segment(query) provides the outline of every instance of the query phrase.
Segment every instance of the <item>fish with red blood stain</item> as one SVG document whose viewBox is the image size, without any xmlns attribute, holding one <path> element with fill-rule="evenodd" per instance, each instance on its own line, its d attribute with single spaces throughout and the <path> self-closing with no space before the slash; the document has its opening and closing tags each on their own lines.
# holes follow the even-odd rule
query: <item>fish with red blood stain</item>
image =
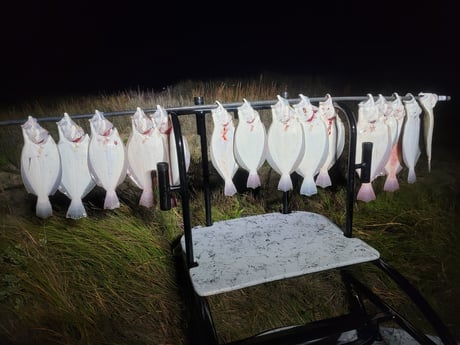
<svg viewBox="0 0 460 345">
<path fill-rule="evenodd" d="M 27 192 L 37 196 L 36 205 L 36 215 L 41 218 L 47 218 L 51 216 L 53 212 L 49 197 L 55 193 L 59 185 L 62 171 L 60 157 L 57 146 L 54 140 L 47 130 L 40 126 L 35 117 L 29 116 L 27 121 L 21 127 L 24 140 L 24 145 L 21 152 L 21 176 Z"/>
<path fill-rule="evenodd" d="M 302 126 L 304 135 L 305 147 L 303 157 L 296 170 L 304 179 L 300 188 L 300 194 L 310 196 L 317 193 L 317 188 L 314 178 L 319 172 L 320 167 L 324 164 L 328 154 L 328 147 L 329 143 L 326 125 L 322 118 L 322 115 L 318 108 L 312 105 L 308 97 L 300 94 L 300 102 L 293 106 L 297 114 L 298 119 Z"/>
<path fill-rule="evenodd" d="M 223 178 L 225 183 L 224 190 L 224 195 L 229 196 L 234 195 L 237 191 L 232 179 L 238 168 L 234 153 L 234 138 L 235 128 L 232 115 L 226 110 L 220 102 L 216 101 L 217 107 L 211 110 L 213 122 L 213 129 L 211 137 L 210 148 L 211 161 L 218 174 Z"/>
<path fill-rule="evenodd" d="M 87 216 L 82 200 L 94 187 L 95 183 L 91 176 L 88 165 L 88 148 L 90 139 L 83 129 L 74 122 L 66 112 L 63 118 L 57 122 L 59 137 L 58 147 L 61 159 L 62 171 L 62 175 L 59 187 L 59 190 L 68 197 L 71 201 L 66 214 L 66 218 L 79 219 Z"/>
<path fill-rule="evenodd" d="M 91 130 L 90 141 L 88 149 L 88 164 L 90 172 L 97 185 L 102 187 L 106 192 L 104 203 L 104 209 L 113 209 L 121 207 L 116 192 L 116 188 L 125 180 L 127 169 L 127 162 L 124 144 L 119 135 L 117 128 L 109 121 L 104 117 L 103 113 L 96 110 L 94 116 L 89 120 Z"/>
<path fill-rule="evenodd" d="M 277 173 L 281 175 L 278 185 L 278 190 L 285 192 L 293 189 L 292 181 L 290 176 L 297 168 L 303 156 L 304 150 L 304 138 L 301 124 L 297 120 L 295 111 L 290 105 L 288 100 L 278 95 L 278 102 L 271 106 L 272 114 L 272 121 L 268 130 L 267 141 L 268 152 L 267 153 L 267 160 L 269 164 Z"/>
<path fill-rule="evenodd" d="M 331 186 L 332 182 L 329 173 L 329 171 L 339 158 L 343 152 L 345 139 L 344 126 L 333 104 L 331 95 L 327 93 L 325 102 L 319 102 L 319 112 L 327 126 L 328 144 L 328 153 L 326 159 L 320 168 L 319 174 L 316 179 L 316 185 L 325 188 Z"/>
<path fill-rule="evenodd" d="M 237 109 L 239 121 L 235 130 L 234 141 L 234 152 L 236 160 L 239 166 L 248 171 L 247 187 L 255 189 L 261 185 L 258 169 L 262 166 L 266 158 L 267 144 L 267 136 L 265 127 L 260 118 L 259 114 L 250 104 L 246 99 L 243 99 L 243 104 Z M 228 139 L 227 133 L 224 129 L 224 139 Z"/>
<path fill-rule="evenodd" d="M 180 185 L 179 166 L 177 153 L 175 136 L 170 117 L 165 108 L 160 105 L 157 105 L 157 110 L 152 115 L 152 119 L 154 120 L 155 126 L 158 129 L 162 136 L 166 150 L 166 159 L 169 163 L 170 180 L 172 185 Z M 185 159 L 186 172 L 188 171 L 190 164 L 190 151 L 187 139 L 183 134 L 182 137 Z M 175 199 L 172 205 L 176 204 Z"/>
<path fill-rule="evenodd" d="M 370 142 L 373 144 L 372 151 L 372 159 L 370 171 L 370 182 L 362 183 L 358 191 L 357 199 L 366 202 L 372 201 L 376 198 L 372 183 L 377 177 L 381 175 L 383 168 L 387 161 L 392 147 L 391 134 L 388 126 L 380 116 L 378 107 L 375 103 L 371 94 L 368 94 L 369 99 L 359 103 L 358 108 L 357 134 L 356 153 L 356 163 L 362 163 L 362 144 L 365 142 Z M 360 168 L 357 173 L 360 175 Z"/>
<path fill-rule="evenodd" d="M 132 127 L 130 136 L 126 145 L 127 161 L 127 173 L 130 178 L 138 188 L 142 189 L 142 193 L 138 204 L 148 208 L 154 206 L 154 198 L 152 182 L 152 171 L 156 171 L 158 162 L 166 161 L 166 149 L 162 135 L 152 119 L 146 115 L 139 106 L 136 111 L 131 117 Z"/>
<path fill-rule="evenodd" d="M 397 124 L 397 129 L 396 134 L 390 156 L 385 166 L 385 172 L 387 176 L 385 182 L 383 189 L 385 191 L 393 192 L 399 189 L 399 183 L 397 178 L 397 174 L 402 170 L 401 159 L 402 161 L 401 152 L 401 142 L 400 138 L 404 122 L 405 112 L 405 108 L 402 102 L 400 97 L 397 93 L 393 93 L 393 97 L 395 98 L 392 102 L 391 108 L 392 110 L 390 116 L 396 120 Z"/>
</svg>

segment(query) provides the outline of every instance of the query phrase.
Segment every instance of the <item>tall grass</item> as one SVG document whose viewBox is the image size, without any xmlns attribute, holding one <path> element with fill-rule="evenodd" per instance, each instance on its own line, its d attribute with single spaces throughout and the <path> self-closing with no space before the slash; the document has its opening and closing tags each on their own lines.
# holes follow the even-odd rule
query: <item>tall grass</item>
<svg viewBox="0 0 460 345">
<path fill-rule="evenodd" d="M 20 179 L 19 162 L 22 139 L 20 126 L 0 127 L 0 250 L 2 263 L 0 267 L 0 344 L 184 344 L 187 325 L 171 248 L 181 234 L 182 222 L 180 207 L 163 213 L 156 207 L 147 210 L 137 205 L 140 192 L 128 179 L 117 189 L 123 206 L 115 211 L 102 210 L 104 192 L 97 187 L 84 200 L 89 218 L 76 221 L 66 219 L 65 214 L 69 201 L 59 192 L 51 198 L 55 215 L 44 221 L 34 216 L 35 197 L 26 193 Z M 458 231 L 458 162 L 447 153 L 443 155 L 434 149 L 431 174 L 426 169 L 423 157 L 417 165 L 417 184 L 409 185 L 404 181 L 405 169 L 400 175 L 401 190 L 393 193 L 383 193 L 383 180 L 375 181 L 377 200 L 367 203 L 355 203 L 354 233 L 376 247 L 385 259 L 408 277 L 428 299 L 455 333 L 460 323 L 452 301 L 459 297 L 460 275 L 457 268 L 459 238 Z M 349 85 L 339 86 L 312 78 L 262 76 L 253 80 L 229 80 L 202 82 L 185 81 L 159 92 L 127 90 L 113 95 L 101 95 L 26 104 L 1 112 L 0 119 L 26 119 L 27 115 L 39 116 L 91 113 L 96 109 L 106 111 L 155 108 L 157 104 L 167 107 L 193 104 L 193 96 L 204 96 L 206 103 L 266 99 L 272 99 L 281 92 L 288 91 L 292 97 L 301 92 L 309 96 L 349 94 L 353 88 Z M 229 340 L 290 322 L 303 322 L 338 314 L 343 311 L 345 299 L 338 274 L 333 271 L 215 296 L 210 301 L 221 340 Z M 244 192 L 234 197 L 223 197 L 221 180 L 212 169 L 212 212 L 214 221 L 281 209 L 281 194 L 276 189 L 279 176 L 265 164 L 260 171 L 264 188 L 255 193 Z M 291 207 L 321 213 L 341 225 L 345 221 L 343 171 L 337 163 L 333 188 L 319 190 L 317 195 L 308 198 L 298 195 L 300 177 L 294 176 L 295 189 L 291 194 Z M 186 135 L 191 147 L 195 147 L 190 173 L 193 190 L 192 211 L 194 224 L 204 223 L 204 213 L 199 181 L 198 141 L 193 119 L 184 119 Z M 372 267 L 364 266 L 359 272 L 375 289 L 410 313 L 416 313 L 404 297 Z M 126 139 L 131 131 L 129 116 L 111 119 Z M 46 127 L 57 140 L 56 124 L 45 123 Z M 79 120 L 80 124 L 88 131 L 87 120 Z M 264 111 L 265 122 L 270 114 Z M 279 296 L 279 290 L 289 291 Z"/>
</svg>

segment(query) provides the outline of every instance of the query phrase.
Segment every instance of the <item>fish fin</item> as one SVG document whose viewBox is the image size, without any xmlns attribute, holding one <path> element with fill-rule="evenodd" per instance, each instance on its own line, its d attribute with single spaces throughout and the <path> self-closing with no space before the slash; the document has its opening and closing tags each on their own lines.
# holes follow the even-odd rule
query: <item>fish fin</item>
<svg viewBox="0 0 460 345">
<path fill-rule="evenodd" d="M 311 196 L 317 194 L 317 189 L 313 176 L 309 176 L 304 178 L 300 189 L 300 194 L 308 196 Z"/>
<path fill-rule="evenodd" d="M 278 186 L 278 190 L 285 192 L 293 189 L 293 186 L 292 181 L 289 174 L 282 174 Z"/>
<path fill-rule="evenodd" d="M 119 200 L 115 191 L 116 190 L 111 190 L 113 191 L 107 191 L 106 194 L 104 202 L 104 209 L 112 209 L 119 208 L 120 206 Z"/>
<path fill-rule="evenodd" d="M 413 168 L 409 168 L 408 177 L 407 182 L 411 184 L 416 182 L 416 178 L 415 169 Z"/>
<path fill-rule="evenodd" d="M 68 218 L 75 219 L 79 219 L 85 217 L 87 217 L 86 211 L 83 204 L 81 199 L 77 198 L 73 198 L 75 199 L 72 199 L 68 209 L 67 212 L 66 217 Z"/>
<path fill-rule="evenodd" d="M 387 175 L 383 189 L 385 191 L 389 192 L 393 192 L 399 189 L 399 184 L 397 179 L 396 176 L 393 176 Z"/>
<path fill-rule="evenodd" d="M 252 188 L 254 189 L 260 186 L 261 186 L 260 178 L 257 172 L 250 172 L 247 181 L 247 186 L 248 188 Z"/>
<path fill-rule="evenodd" d="M 316 181 L 316 185 L 321 187 L 324 188 L 331 186 L 332 184 L 328 171 L 321 170 L 317 177 Z"/>
<path fill-rule="evenodd" d="M 371 183 L 363 183 L 360 188 L 357 195 L 357 200 L 362 200 L 360 201 L 368 202 L 376 199 L 376 197 Z"/>
<path fill-rule="evenodd" d="M 232 180 L 227 180 L 225 181 L 224 194 L 226 196 L 230 196 L 234 195 L 237 191 L 236 187 L 233 182 Z"/>
<path fill-rule="evenodd" d="M 53 210 L 52 212 L 52 207 L 50 201 L 48 197 L 37 197 L 36 208 L 36 215 L 39 217 L 44 219 L 49 217 L 52 216 Z"/>
<path fill-rule="evenodd" d="M 153 190 L 150 188 L 146 188 L 148 189 L 143 189 L 139 202 L 139 205 L 149 208 L 153 206 L 154 204 Z"/>
</svg>

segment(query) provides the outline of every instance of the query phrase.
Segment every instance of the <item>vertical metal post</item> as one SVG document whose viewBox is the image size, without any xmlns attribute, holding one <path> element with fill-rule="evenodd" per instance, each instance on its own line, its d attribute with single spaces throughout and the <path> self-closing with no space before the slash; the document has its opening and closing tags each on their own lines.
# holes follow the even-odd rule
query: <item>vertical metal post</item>
<svg viewBox="0 0 460 345">
<path fill-rule="evenodd" d="M 282 212 L 283 214 L 287 214 L 290 213 L 289 204 L 289 191 L 285 191 L 284 193 L 283 191 L 283 199 L 282 197 L 283 207 Z M 283 98 L 288 99 L 288 93 L 285 89 L 281 94 Z"/>
<path fill-rule="evenodd" d="M 349 142 L 348 165 L 347 187 L 346 196 L 346 214 L 344 235 L 347 237 L 352 237 L 353 208 L 354 204 L 354 195 L 355 171 L 356 167 L 355 163 L 356 157 L 357 130 L 356 125 L 356 119 L 353 111 L 343 104 L 340 104 L 339 106 L 346 116 L 349 128 Z"/>
<path fill-rule="evenodd" d="M 204 197 L 206 220 L 206 225 L 208 226 L 212 225 L 211 210 L 210 192 L 209 179 L 209 166 L 207 146 L 206 126 L 205 119 L 205 112 L 201 111 L 196 111 L 195 113 L 196 119 L 197 133 L 200 137 L 200 144 L 202 160 L 202 169 L 203 179 Z M 194 97 L 194 101 L 195 105 L 204 105 L 204 99 L 201 95 L 197 97 Z"/>
<path fill-rule="evenodd" d="M 198 264 L 194 261 L 193 246 L 191 224 L 190 201 L 188 186 L 185 158 L 185 151 L 181 128 L 177 113 L 171 113 L 171 117 L 175 139 L 178 161 L 180 184 L 180 190 L 184 227 L 184 233 L 186 249 L 186 260 L 188 268 L 196 266 Z"/>
</svg>

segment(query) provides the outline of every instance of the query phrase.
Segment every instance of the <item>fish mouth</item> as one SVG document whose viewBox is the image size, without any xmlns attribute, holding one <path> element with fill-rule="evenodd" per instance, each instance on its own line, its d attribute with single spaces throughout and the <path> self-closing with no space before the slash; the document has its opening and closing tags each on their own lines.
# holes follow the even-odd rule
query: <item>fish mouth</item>
<svg viewBox="0 0 460 345">
<path fill-rule="evenodd" d="M 84 136 L 80 136 L 78 137 L 73 139 L 72 141 L 73 143 L 77 143 L 80 142 L 83 137 Z"/>
</svg>

